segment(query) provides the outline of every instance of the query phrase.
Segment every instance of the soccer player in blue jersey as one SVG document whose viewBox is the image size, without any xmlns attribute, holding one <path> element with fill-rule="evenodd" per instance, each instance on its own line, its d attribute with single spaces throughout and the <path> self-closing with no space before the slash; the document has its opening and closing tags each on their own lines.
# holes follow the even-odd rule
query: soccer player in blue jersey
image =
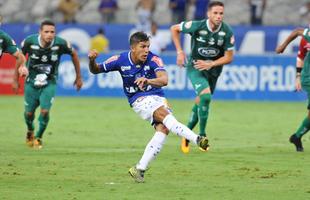
<svg viewBox="0 0 310 200">
<path fill-rule="evenodd" d="M 206 149 L 209 147 L 207 138 L 197 135 L 184 125 L 177 121 L 168 108 L 164 93 L 161 87 L 166 86 L 168 82 L 168 77 L 162 61 L 159 57 L 149 51 L 150 44 L 149 37 L 143 32 L 135 32 L 130 38 L 130 51 L 124 52 L 119 55 L 113 56 L 102 63 L 96 63 L 95 59 L 98 55 L 97 51 L 91 50 L 89 53 L 89 68 L 91 72 L 95 74 L 102 73 L 107 73 L 111 71 L 118 71 L 122 77 L 123 83 L 123 89 L 130 105 L 137 114 L 142 118 L 151 122 L 155 129 L 155 133 L 153 137 L 147 145 L 141 159 L 136 165 L 129 169 L 129 173 L 136 182 L 144 182 L 144 173 L 150 163 L 160 151 L 165 141 L 169 131 L 179 136 L 187 139 L 198 145 L 201 148 Z"/>
</svg>

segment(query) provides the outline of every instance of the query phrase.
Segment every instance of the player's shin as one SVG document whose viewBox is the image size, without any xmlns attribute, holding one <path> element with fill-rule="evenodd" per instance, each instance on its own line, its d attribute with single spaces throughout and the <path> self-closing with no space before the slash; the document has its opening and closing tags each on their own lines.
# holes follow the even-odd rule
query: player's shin
<svg viewBox="0 0 310 200">
<path fill-rule="evenodd" d="M 198 106 L 199 105 L 195 104 L 194 105 L 191 112 L 188 124 L 187 125 L 188 128 L 192 130 L 196 125 L 198 122 Z"/>
<path fill-rule="evenodd" d="M 171 113 L 164 118 L 163 123 L 171 132 L 181 137 L 183 137 L 192 142 L 196 144 L 197 144 L 197 141 L 198 135 L 197 135 L 187 127 L 181 123 L 177 121 L 173 115 Z"/>
<path fill-rule="evenodd" d="M 142 157 L 139 162 L 136 166 L 136 168 L 143 171 L 147 169 L 147 167 L 152 160 L 158 155 L 166 139 L 166 137 L 167 135 L 161 132 L 157 131 L 147 145 L 144 152 Z"/>
<path fill-rule="evenodd" d="M 42 138 L 42 136 L 48 124 L 49 120 L 49 116 L 48 112 L 47 114 L 43 114 L 41 112 L 38 121 L 39 119 L 39 128 L 37 132 L 36 133 L 35 138 Z"/>
<path fill-rule="evenodd" d="M 33 131 L 34 129 L 33 121 L 34 119 L 34 115 L 35 114 L 31 113 L 24 112 L 24 119 L 27 126 L 28 131 Z"/>
<path fill-rule="evenodd" d="M 307 116 L 303 121 L 300 126 L 296 132 L 296 136 L 299 138 L 300 138 L 310 130 L 310 120 Z"/>
<path fill-rule="evenodd" d="M 199 126 L 199 134 L 202 136 L 206 136 L 206 131 L 205 131 L 207 123 L 209 111 L 209 107 L 211 100 L 211 94 L 209 93 L 204 94 L 200 95 L 200 100 L 198 108 Z"/>
</svg>

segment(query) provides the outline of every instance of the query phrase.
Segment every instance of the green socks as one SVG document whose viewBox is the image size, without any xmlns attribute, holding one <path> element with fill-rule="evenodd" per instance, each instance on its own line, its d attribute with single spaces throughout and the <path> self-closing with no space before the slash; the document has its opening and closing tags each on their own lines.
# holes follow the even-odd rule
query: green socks
<svg viewBox="0 0 310 200">
<path fill-rule="evenodd" d="M 298 138 L 302 137 L 303 135 L 307 133 L 310 129 L 310 118 L 309 120 L 308 115 L 303 121 L 302 123 L 296 132 L 297 133 L 295 133 Z"/>
<path fill-rule="evenodd" d="M 199 127 L 199 129 L 200 136 L 206 136 L 206 131 L 205 131 L 207 123 L 208 116 L 209 112 L 209 107 L 211 100 L 211 94 L 204 94 L 200 95 L 200 102 L 198 108 Z"/>
<path fill-rule="evenodd" d="M 28 113 L 24 112 L 24 119 L 27 126 L 27 128 L 29 131 L 33 131 L 34 129 L 33 121 L 34 119 L 34 114 L 30 115 L 32 116 L 28 115 L 26 114 Z"/>
<path fill-rule="evenodd" d="M 187 125 L 188 128 L 192 130 L 196 125 L 198 122 L 198 105 L 196 104 L 194 104 L 193 108 L 192 106 L 192 111 L 190 115 L 189 121 Z"/>
<path fill-rule="evenodd" d="M 39 122 L 39 128 L 35 135 L 35 138 L 42 138 L 42 136 L 48 124 L 49 118 L 49 114 L 43 115 L 41 114 L 43 113 L 41 113 L 38 120 Z"/>
</svg>

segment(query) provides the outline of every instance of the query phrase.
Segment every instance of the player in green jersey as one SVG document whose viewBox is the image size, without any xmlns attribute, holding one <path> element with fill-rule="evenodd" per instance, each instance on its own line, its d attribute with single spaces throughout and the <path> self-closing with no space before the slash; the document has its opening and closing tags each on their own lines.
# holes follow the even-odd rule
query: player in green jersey
<svg viewBox="0 0 310 200">
<path fill-rule="evenodd" d="M 16 59 L 16 65 L 15 63 L 16 68 L 12 85 L 13 90 L 17 93 L 19 87 L 18 76 L 26 76 L 28 75 L 28 71 L 26 67 L 25 66 L 25 58 L 17 46 L 14 40 L 8 34 L 1 30 L 0 31 L 0 60 L 2 57 L 3 53 L 8 53 L 15 57 Z M 2 22 L 2 16 L 0 16 L 0 26 Z"/>
<path fill-rule="evenodd" d="M 223 66 L 233 61 L 234 39 L 233 33 L 229 25 L 223 22 L 224 12 L 224 3 L 217 1 L 213 1 L 209 3 L 207 12 L 208 18 L 200 21 L 189 21 L 174 25 L 171 28 L 172 38 L 177 51 L 177 64 L 180 66 L 185 66 L 187 70 L 187 75 L 192 83 L 197 96 L 194 104 L 188 126 L 192 130 L 199 121 L 199 131 L 201 136 L 206 136 L 206 128 L 209 112 L 209 108 L 211 100 L 211 96 L 214 92 L 217 80 L 221 73 Z M 191 35 L 191 52 L 187 61 L 186 56 L 182 48 L 180 40 L 180 33 L 186 33 Z M 189 153 L 189 141 L 182 139 L 182 143 L 181 148 L 184 153 Z"/>
<path fill-rule="evenodd" d="M 27 62 L 29 73 L 25 83 L 25 111 L 24 115 L 27 128 L 26 142 L 28 145 L 38 149 L 42 148 L 42 137 L 49 121 L 49 112 L 53 102 L 55 94 L 57 77 L 58 75 L 58 68 L 62 54 L 68 54 L 72 57 L 72 61 L 75 67 L 76 77 L 74 84 L 79 91 L 83 85 L 81 76 L 79 59 L 77 53 L 66 40 L 56 36 L 55 24 L 51 21 L 46 20 L 41 23 L 40 27 L 39 34 L 29 35 L 22 43 L 22 51 L 28 57 Z M 40 105 L 39 126 L 34 136 L 34 126 L 33 124 L 35 111 L 38 106 Z"/>
<path fill-rule="evenodd" d="M 301 139 L 303 135 L 307 133 L 310 129 L 310 54 L 308 53 L 307 53 L 303 63 L 304 63 L 303 67 L 297 67 L 296 70 L 296 82 L 301 82 L 302 89 L 307 92 L 308 99 L 308 103 L 307 107 L 308 111 L 308 114 L 304 119 L 294 134 L 290 136 L 289 141 L 295 145 L 297 153 L 298 152 L 303 152 L 304 150 Z M 308 28 L 304 29 L 300 28 L 291 32 L 291 33 L 282 44 L 277 47 L 276 50 L 277 53 L 283 53 L 288 44 L 292 41 L 298 36 L 302 36 L 308 41 L 306 42 L 310 42 L 310 29 Z"/>
</svg>

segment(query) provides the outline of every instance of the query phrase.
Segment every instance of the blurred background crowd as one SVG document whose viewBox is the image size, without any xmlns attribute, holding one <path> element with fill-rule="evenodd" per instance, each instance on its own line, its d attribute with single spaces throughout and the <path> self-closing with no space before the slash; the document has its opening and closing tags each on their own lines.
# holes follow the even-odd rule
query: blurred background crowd
<svg viewBox="0 0 310 200">
<path fill-rule="evenodd" d="M 185 20 L 197 19 L 201 19 L 205 17 L 205 11 L 209 0 L 26 0 L 0 0 L 0 13 L 4 18 L 4 22 L 12 23 L 21 22 L 40 22 L 48 17 L 52 19 L 56 22 L 71 23 L 108 23 L 135 24 L 142 29 L 149 28 L 152 20 L 161 25 L 175 23 Z M 225 4 L 225 21 L 232 25 L 243 25 L 247 24 L 258 25 L 303 25 L 309 23 L 309 15 L 310 3 L 305 0 L 222 0 Z"/>
</svg>

